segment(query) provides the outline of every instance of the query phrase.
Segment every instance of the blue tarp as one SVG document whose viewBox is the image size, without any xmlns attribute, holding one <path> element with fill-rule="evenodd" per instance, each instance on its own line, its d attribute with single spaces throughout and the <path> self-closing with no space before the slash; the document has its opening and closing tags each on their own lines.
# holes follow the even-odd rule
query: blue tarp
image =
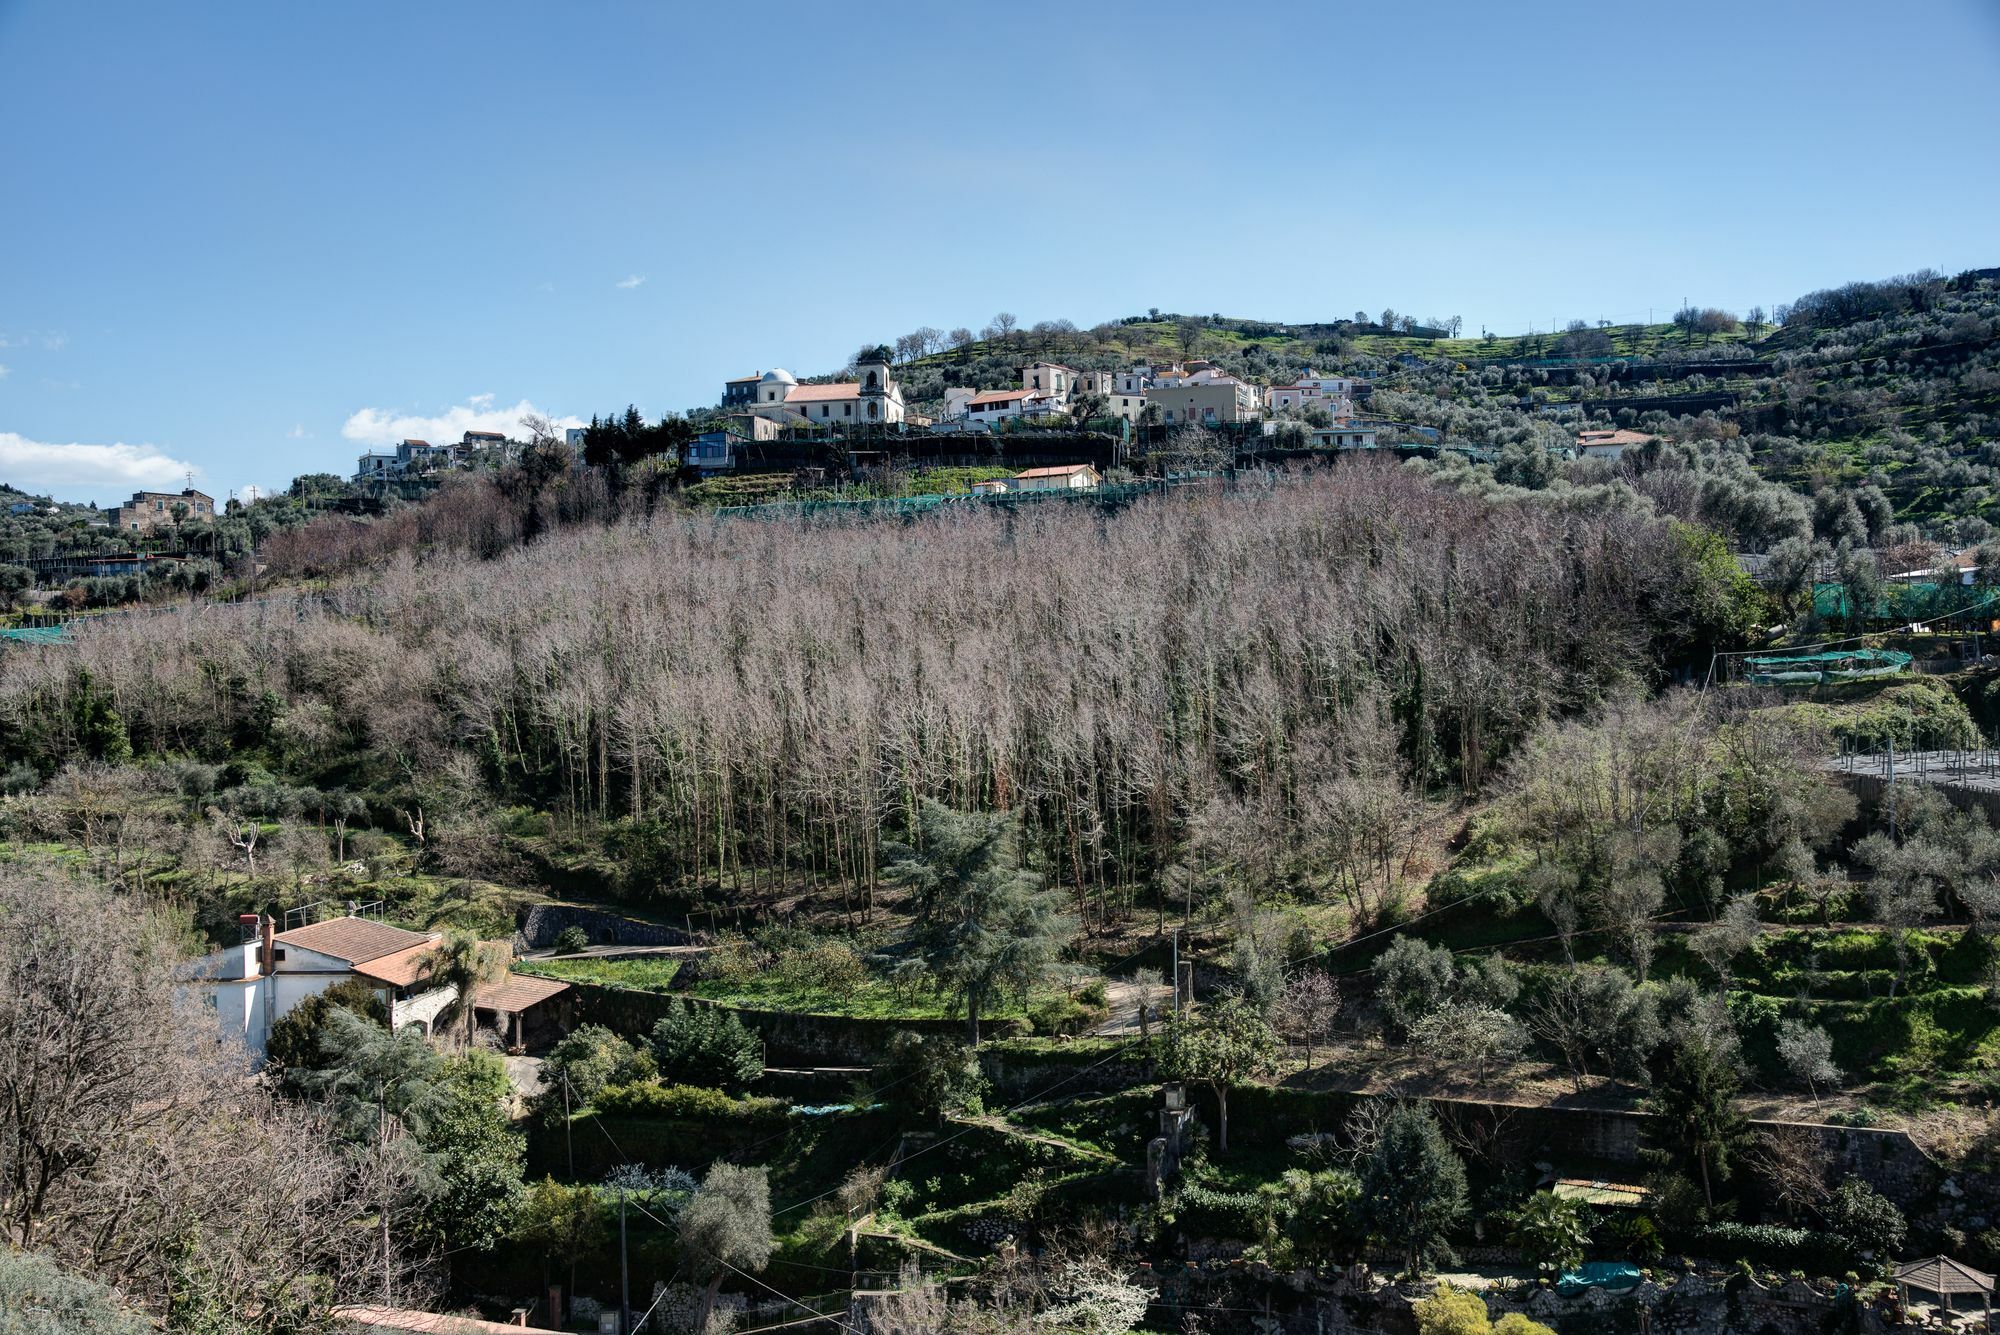
<svg viewBox="0 0 2000 1335">
<path fill-rule="evenodd" d="M 1632 1288 L 1641 1282 L 1641 1273 L 1634 1264 L 1622 1262 L 1588 1262 L 1576 1270 L 1564 1272 L 1557 1281 L 1557 1291 L 1566 1296 L 1578 1294 L 1590 1288 L 1617 1290 Z"/>
</svg>

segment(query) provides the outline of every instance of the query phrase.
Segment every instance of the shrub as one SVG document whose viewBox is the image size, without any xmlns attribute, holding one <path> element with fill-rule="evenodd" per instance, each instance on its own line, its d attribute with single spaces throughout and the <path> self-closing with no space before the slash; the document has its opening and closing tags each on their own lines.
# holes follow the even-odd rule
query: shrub
<svg viewBox="0 0 2000 1335">
<path fill-rule="evenodd" d="M 852 991 L 866 982 L 868 975 L 861 955 L 847 942 L 827 940 L 780 951 L 771 967 L 771 975 L 785 986 L 802 991 L 837 993 Z"/>
<path fill-rule="evenodd" d="M 906 1032 L 898 1035 L 892 1043 L 888 1060 L 876 1073 L 891 1102 L 934 1120 L 952 1112 L 977 1109 L 986 1086 L 975 1052 L 964 1043 L 944 1035 L 920 1035 Z"/>
<path fill-rule="evenodd" d="M 1830 1229 L 1856 1253 L 1881 1259 L 1893 1256 L 1903 1245 L 1908 1229 L 1902 1212 L 1893 1203 L 1858 1178 L 1847 1178 L 1821 1208 Z"/>
<path fill-rule="evenodd" d="M 642 1053 L 612 1031 L 598 1025 L 582 1025 L 552 1047 L 543 1063 L 544 1099 L 552 1110 L 560 1112 L 566 1105 L 572 1112 L 592 1102 L 607 1085 L 629 1083 L 651 1077 L 655 1066 L 650 1053 Z"/>
<path fill-rule="evenodd" d="M 1037 1033 L 1072 1035 L 1080 1033 L 1088 1026 L 1092 1017 L 1090 1012 L 1076 1000 L 1065 995 L 1057 994 L 1045 998 L 1033 1004 L 1028 1011 L 1028 1017 Z"/>
<path fill-rule="evenodd" d="M 598 1111 L 608 1115 L 662 1117 L 695 1120 L 754 1120 L 783 1116 L 789 1105 L 784 1100 L 772 1098 L 733 1098 L 718 1089 L 647 1081 L 604 1086 L 593 1102 Z"/>
<path fill-rule="evenodd" d="M 563 929 L 557 936 L 553 944 L 553 949 L 556 954 L 562 955 L 575 954 L 587 948 L 591 944 L 588 935 L 580 926 L 571 926 Z"/>
<path fill-rule="evenodd" d="M 1590 1239 L 1588 1212 L 1580 1203 L 1560 1198 L 1549 1192 L 1538 1192 L 1529 1198 L 1510 1218 L 1509 1242 L 1519 1249 L 1524 1262 L 1542 1272 L 1558 1275 L 1575 1268 L 1584 1258 Z"/>
<path fill-rule="evenodd" d="M 1695 1233 L 1695 1242 L 1702 1250 L 1719 1257 L 1732 1257 L 1769 1267 L 1800 1266 L 1821 1274 L 1849 1265 L 1851 1251 L 1843 1239 L 1831 1234 L 1803 1228 L 1724 1221 L 1707 1225 Z"/>
<path fill-rule="evenodd" d="M 1477 1295 L 1446 1283 L 1440 1285 L 1433 1295 L 1414 1304 L 1412 1310 L 1416 1318 L 1419 1335 L 1487 1335 L 1491 1326 L 1484 1301 Z"/>
<path fill-rule="evenodd" d="M 672 1082 L 741 1091 L 762 1074 L 762 1050 L 757 1035 L 747 1028 L 735 1013 L 715 1007 L 690 1005 L 676 1000 L 651 1031 L 650 1046 L 662 1077 Z"/>
</svg>

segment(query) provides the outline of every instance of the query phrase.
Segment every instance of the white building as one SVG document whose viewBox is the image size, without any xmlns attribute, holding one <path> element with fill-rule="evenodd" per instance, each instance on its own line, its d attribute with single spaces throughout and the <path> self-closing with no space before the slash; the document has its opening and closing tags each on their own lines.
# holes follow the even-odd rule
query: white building
<svg viewBox="0 0 2000 1335">
<path fill-rule="evenodd" d="M 273 1025 L 305 999 L 354 977 L 366 977 L 384 998 L 396 1023 L 428 1022 L 454 998 L 451 993 L 436 999 L 423 1015 L 424 1007 L 403 1008 L 415 998 L 419 959 L 437 947 L 441 934 L 409 932 L 372 919 L 347 916 L 275 933 L 271 918 L 244 914 L 245 939 L 239 946 L 212 954 L 196 964 L 190 973 L 212 996 L 222 1034 L 238 1038 L 261 1060 Z"/>
<path fill-rule="evenodd" d="M 1273 411 L 1319 406 L 1326 408 L 1336 419 L 1352 416 L 1352 378 L 1323 376 L 1308 368 L 1291 384 L 1267 389 L 1265 396 L 1267 406 Z"/>
<path fill-rule="evenodd" d="M 1008 418 L 1052 415 L 1066 410 L 1064 403 L 1054 392 L 1020 388 L 977 392 L 967 388 L 950 388 L 945 393 L 945 420 L 989 425 Z"/>
<path fill-rule="evenodd" d="M 1068 490 L 1094 490 L 1102 484 L 1102 477 L 1094 467 L 1088 464 L 1075 464 L 1034 468 L 1019 473 L 1010 480 L 1009 490 L 1016 492 L 1059 491 Z"/>
<path fill-rule="evenodd" d="M 187 977 L 210 996 L 221 1034 L 243 1043 L 261 1064 L 273 1026 L 304 1000 L 349 980 L 360 979 L 385 1003 L 394 1030 L 416 1025 L 429 1034 L 439 1015 L 458 999 L 455 986 L 432 986 L 427 965 L 442 939 L 441 933 L 412 932 L 352 914 L 278 932 L 269 916 L 241 915 L 244 939 L 235 947 L 209 955 L 190 967 Z M 565 1025 L 557 1002 L 570 988 L 554 980 L 511 974 L 475 993 L 473 1009 L 478 1022 L 497 1031 L 509 1048 L 547 1038 Z"/>
<path fill-rule="evenodd" d="M 749 400 L 736 380 L 725 385 L 725 398 L 734 406 L 741 404 L 748 412 L 794 426 L 799 418 L 814 426 L 882 425 L 903 423 L 907 415 L 900 384 L 894 380 L 886 354 L 856 364 L 856 381 L 827 384 L 801 384 L 788 372 L 779 368 L 759 375 Z"/>
<path fill-rule="evenodd" d="M 502 433 L 466 431 L 459 442 L 435 446 L 426 440 L 404 439 L 391 451 L 372 451 L 358 457 L 358 468 L 353 480 L 357 482 L 392 480 L 470 467 L 481 454 L 490 461 L 506 461 L 516 456 L 517 448 Z M 572 429 L 569 434 L 573 448 L 582 448 L 581 429 Z"/>
<path fill-rule="evenodd" d="M 1574 443 L 1579 457 L 1604 459 L 1613 462 L 1619 461 L 1627 448 L 1636 449 L 1651 442 L 1656 438 L 1649 434 L 1625 429 L 1610 430 L 1589 430 L 1580 432 Z"/>
<path fill-rule="evenodd" d="M 1359 428 L 1350 425 L 1314 430 L 1311 434 L 1313 448 L 1321 449 L 1358 449 L 1371 450 L 1376 448 L 1377 434 L 1374 428 Z"/>
</svg>

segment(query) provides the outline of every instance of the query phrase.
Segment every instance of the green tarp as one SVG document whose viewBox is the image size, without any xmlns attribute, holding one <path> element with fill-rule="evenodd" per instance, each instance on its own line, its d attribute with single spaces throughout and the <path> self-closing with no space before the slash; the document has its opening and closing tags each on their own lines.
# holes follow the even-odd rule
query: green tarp
<svg viewBox="0 0 2000 1335">
<path fill-rule="evenodd" d="M 1628 1262 L 1589 1262 L 1572 1271 L 1565 1272 L 1558 1278 L 1557 1291 L 1568 1297 L 1591 1288 L 1621 1290 L 1633 1287 L 1641 1282 L 1642 1276 L 1638 1267 Z"/>
</svg>

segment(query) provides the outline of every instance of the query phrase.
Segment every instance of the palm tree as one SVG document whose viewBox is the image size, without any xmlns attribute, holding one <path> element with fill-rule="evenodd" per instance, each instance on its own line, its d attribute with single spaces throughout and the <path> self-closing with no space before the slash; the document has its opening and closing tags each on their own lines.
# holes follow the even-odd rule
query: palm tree
<svg viewBox="0 0 2000 1335">
<path fill-rule="evenodd" d="M 438 987 L 455 987 L 456 996 L 439 1014 L 439 1028 L 462 1021 L 464 1039 L 469 1043 L 473 1035 L 475 1019 L 474 995 L 480 989 L 506 976 L 512 953 L 504 942 L 482 942 L 470 933 L 454 931 L 420 962 L 418 976 Z"/>
</svg>

